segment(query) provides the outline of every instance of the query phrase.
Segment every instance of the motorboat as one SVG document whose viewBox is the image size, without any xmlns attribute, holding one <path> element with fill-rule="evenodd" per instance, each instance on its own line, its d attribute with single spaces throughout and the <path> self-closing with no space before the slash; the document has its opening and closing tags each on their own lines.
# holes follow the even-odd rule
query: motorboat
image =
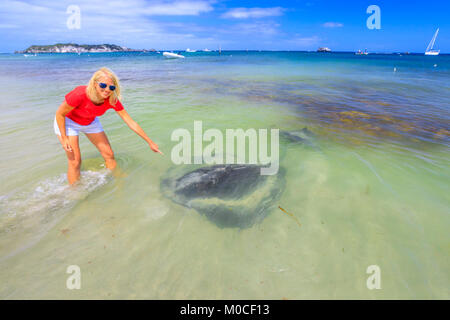
<svg viewBox="0 0 450 320">
<path fill-rule="evenodd" d="M 186 58 L 182 55 L 181 55 L 171 52 L 163 52 L 163 56 L 170 59 L 182 58 Z"/>
</svg>

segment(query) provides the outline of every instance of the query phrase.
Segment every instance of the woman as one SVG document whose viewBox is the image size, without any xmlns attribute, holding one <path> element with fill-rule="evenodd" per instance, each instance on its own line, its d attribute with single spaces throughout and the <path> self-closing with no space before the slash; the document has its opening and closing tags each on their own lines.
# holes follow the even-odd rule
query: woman
<svg viewBox="0 0 450 320">
<path fill-rule="evenodd" d="M 54 124 L 54 129 L 66 153 L 68 161 L 68 181 L 70 185 L 74 184 L 80 177 L 81 155 L 79 147 L 79 132 L 83 132 L 93 144 L 97 147 L 105 161 L 106 167 L 112 171 L 116 166 L 114 155 L 107 137 L 97 117 L 102 115 L 110 108 L 114 109 L 129 127 L 146 141 L 154 152 L 163 153 L 158 149 L 158 145 L 151 140 L 142 129 L 129 115 L 123 107 L 120 101 L 120 86 L 119 81 L 115 74 L 107 68 L 102 68 L 94 73 L 87 86 L 79 86 L 65 96 L 65 100 L 59 107 L 56 113 Z"/>
</svg>

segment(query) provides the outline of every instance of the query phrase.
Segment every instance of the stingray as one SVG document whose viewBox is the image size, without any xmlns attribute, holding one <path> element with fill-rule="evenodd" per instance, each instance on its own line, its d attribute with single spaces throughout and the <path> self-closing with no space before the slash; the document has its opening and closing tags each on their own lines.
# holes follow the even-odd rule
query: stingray
<svg viewBox="0 0 450 320">
<path fill-rule="evenodd" d="M 281 167 L 276 175 L 260 175 L 261 166 L 245 164 L 229 164 L 227 165 L 217 165 L 202 167 L 192 171 L 186 172 L 186 166 L 181 170 L 170 170 L 161 181 L 161 190 L 166 197 L 183 206 L 194 209 L 221 228 L 248 228 L 262 221 L 275 205 L 284 188 L 284 171 Z"/>
<path fill-rule="evenodd" d="M 285 139 L 289 142 L 298 143 L 303 143 L 309 145 L 313 144 L 312 143 L 312 139 L 313 139 L 315 135 L 310 130 L 305 127 L 304 128 L 298 131 L 280 131 L 280 136 Z"/>
</svg>

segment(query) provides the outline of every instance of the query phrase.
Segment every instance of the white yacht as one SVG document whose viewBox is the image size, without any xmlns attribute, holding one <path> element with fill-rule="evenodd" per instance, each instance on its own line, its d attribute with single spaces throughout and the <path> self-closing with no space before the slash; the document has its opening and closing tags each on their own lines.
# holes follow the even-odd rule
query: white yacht
<svg viewBox="0 0 450 320">
<path fill-rule="evenodd" d="M 317 51 L 318 52 L 331 52 L 331 49 L 327 47 L 319 47 Z"/>
<path fill-rule="evenodd" d="M 182 55 L 177 54 L 170 52 L 163 52 L 163 56 L 170 59 L 179 58 L 186 58 Z"/>
</svg>

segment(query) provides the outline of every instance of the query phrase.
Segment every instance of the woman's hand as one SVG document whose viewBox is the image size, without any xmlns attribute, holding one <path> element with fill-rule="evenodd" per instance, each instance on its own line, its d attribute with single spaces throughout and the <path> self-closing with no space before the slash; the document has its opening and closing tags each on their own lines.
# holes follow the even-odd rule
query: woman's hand
<svg viewBox="0 0 450 320">
<path fill-rule="evenodd" d="M 61 139 L 62 143 L 62 145 L 64 149 L 65 150 L 69 152 L 73 152 L 73 150 L 70 144 L 68 137 L 66 135 L 66 137 Z"/>
<path fill-rule="evenodd" d="M 157 152 L 163 155 L 164 155 L 159 149 L 157 144 L 153 142 L 149 142 L 149 145 L 152 151 Z"/>
<path fill-rule="evenodd" d="M 74 109 L 75 108 L 67 104 L 66 100 L 63 100 L 65 101 L 61 104 L 56 112 L 55 117 L 60 132 L 66 132 L 65 129 L 65 117 L 70 111 Z M 70 144 L 68 137 L 65 135 L 64 136 L 58 135 L 60 141 L 62 145 L 64 150 L 68 152 L 73 152 L 73 150 Z"/>
</svg>

